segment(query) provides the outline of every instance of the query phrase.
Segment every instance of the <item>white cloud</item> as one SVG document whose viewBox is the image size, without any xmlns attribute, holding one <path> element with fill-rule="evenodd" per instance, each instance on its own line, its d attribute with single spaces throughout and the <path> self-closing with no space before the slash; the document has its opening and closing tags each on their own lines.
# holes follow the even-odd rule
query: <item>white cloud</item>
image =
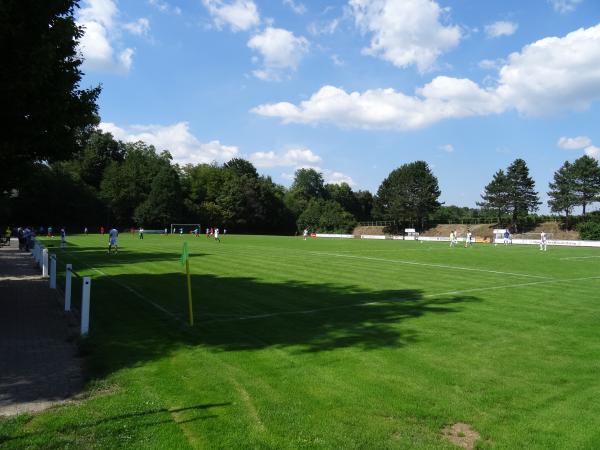
<svg viewBox="0 0 600 450">
<path fill-rule="evenodd" d="M 299 15 L 306 13 L 307 9 L 305 5 L 304 4 L 299 2 L 297 3 L 293 0 L 283 0 L 283 4 L 289 6 L 292 10 L 295 13 Z"/>
<path fill-rule="evenodd" d="M 113 123 L 103 122 L 99 127 L 105 132 L 110 132 L 116 139 L 128 142 L 142 141 L 156 147 L 158 151 L 169 150 L 175 162 L 183 164 L 190 163 L 209 163 L 214 161 L 225 162 L 238 155 L 239 151 L 238 147 L 225 145 L 216 140 L 205 143 L 200 142 L 190 131 L 188 122 L 180 122 L 173 125 L 134 125 L 127 127 L 119 127 Z"/>
<path fill-rule="evenodd" d="M 552 6 L 554 10 L 560 13 L 565 13 L 574 11 L 577 6 L 583 0 L 548 0 Z"/>
<path fill-rule="evenodd" d="M 416 65 L 420 72 L 425 72 L 434 68 L 437 58 L 442 54 L 457 46 L 461 38 L 461 32 L 458 26 L 444 25 L 440 20 L 447 10 L 441 8 L 434 0 L 350 0 L 349 5 L 357 26 L 365 33 L 372 33 L 370 47 L 363 50 L 363 53 L 382 58 L 401 68 Z"/>
<path fill-rule="evenodd" d="M 227 24 L 233 32 L 241 31 L 245 31 L 253 28 L 259 25 L 260 21 L 260 16 L 256 5 L 253 0 L 236 0 L 228 2 L 221 0 L 202 0 L 203 4 L 212 16 L 216 26 L 220 29 Z"/>
<path fill-rule="evenodd" d="M 558 143 L 557 141 L 557 146 L 563 149 L 572 150 L 581 149 L 591 145 L 592 143 L 591 139 L 586 136 L 578 136 L 574 138 L 563 137 L 559 138 Z"/>
<path fill-rule="evenodd" d="M 485 26 L 485 31 L 487 36 L 493 38 L 504 36 L 509 36 L 515 33 L 518 27 L 517 23 L 506 21 L 498 21 L 491 24 Z"/>
<path fill-rule="evenodd" d="M 546 115 L 566 110 L 583 110 L 589 107 L 593 101 L 600 99 L 600 25 L 586 29 L 579 29 L 561 38 L 556 37 L 546 38 L 524 47 L 520 52 L 512 53 L 499 71 L 498 77 L 492 86 L 484 88 L 471 80 L 439 76 L 421 88 L 415 90 L 415 95 L 409 95 L 390 89 L 375 89 L 362 92 L 347 92 L 341 88 L 333 86 L 323 86 L 307 100 L 297 105 L 286 102 L 259 105 L 251 111 L 264 116 L 281 118 L 284 123 L 332 123 L 341 127 L 370 129 L 383 128 L 404 130 L 421 128 L 445 119 L 498 114 L 510 109 L 515 109 L 522 114 L 532 116 Z"/>
<path fill-rule="evenodd" d="M 454 152 L 454 146 L 451 144 L 440 145 L 439 149 L 444 151 L 448 153 L 450 153 Z"/>
<path fill-rule="evenodd" d="M 173 6 L 167 2 L 162 0 L 148 0 L 148 4 L 154 7 L 160 11 L 160 12 L 173 14 L 180 15 L 182 11 L 179 7 L 175 6 Z"/>
<path fill-rule="evenodd" d="M 424 127 L 443 119 L 482 115 L 501 112 L 503 107 L 495 93 L 482 89 L 470 80 L 445 77 L 437 77 L 432 82 L 417 90 L 417 95 L 409 96 L 391 89 L 379 89 L 348 93 L 343 89 L 332 86 L 324 86 L 308 100 L 304 101 L 298 106 L 285 102 L 257 106 L 251 111 L 264 116 L 279 117 L 286 123 L 310 123 L 329 122 L 345 128 L 353 128 L 376 129 L 380 128 L 399 129 L 415 129 Z"/>
<path fill-rule="evenodd" d="M 337 171 L 333 171 L 325 170 L 323 172 L 324 180 L 326 184 L 336 184 L 341 185 L 339 184 L 345 183 L 352 187 L 356 184 L 353 179 L 348 175 Z"/>
<path fill-rule="evenodd" d="M 276 167 L 280 166 L 289 167 L 304 167 L 307 165 L 312 165 L 317 164 L 321 161 L 321 157 L 313 153 L 310 149 L 300 148 L 294 148 L 282 153 L 277 153 L 272 151 L 266 152 L 257 152 L 250 155 L 250 161 L 257 167 Z"/>
<path fill-rule="evenodd" d="M 116 19 L 118 15 L 118 9 L 114 0 L 85 0 L 84 6 L 79 11 L 77 18 L 77 23 L 84 28 L 84 33 L 80 40 L 79 49 L 84 59 L 84 69 L 95 71 L 103 71 L 126 72 L 130 70 L 133 60 L 134 49 L 128 48 L 121 49 L 116 57 L 116 48 L 118 41 L 118 25 Z"/>
<path fill-rule="evenodd" d="M 308 52 L 309 42 L 303 37 L 297 37 L 291 32 L 287 30 L 279 28 L 267 27 L 263 32 L 253 36 L 247 43 L 248 47 L 260 53 L 262 60 L 262 69 L 254 71 L 254 75 L 263 80 L 279 80 L 282 74 L 287 70 L 296 70 L 303 56 Z"/>
<path fill-rule="evenodd" d="M 345 62 L 336 54 L 332 54 L 330 58 L 331 58 L 332 62 L 337 66 L 341 66 L 345 65 Z"/>
<path fill-rule="evenodd" d="M 562 37 L 550 37 L 542 39 L 524 47 L 520 52 L 513 53 L 509 56 L 508 61 L 500 70 L 498 92 L 508 104 L 515 107 L 519 112 L 529 115 L 544 115 L 567 109 L 576 110 L 586 110 L 594 100 L 600 99 L 600 24 L 586 29 L 581 28 Z"/>
<path fill-rule="evenodd" d="M 340 19 L 336 18 L 331 20 L 322 22 L 311 22 L 307 28 L 309 33 L 313 35 L 329 35 L 334 34 L 337 29 L 340 23 Z"/>
<path fill-rule="evenodd" d="M 127 23 L 123 25 L 126 30 L 135 35 L 142 36 L 147 36 L 150 30 L 150 21 L 146 18 L 140 18 L 133 22 Z"/>
<path fill-rule="evenodd" d="M 600 159 L 600 147 L 594 146 L 595 145 L 590 145 L 584 149 L 585 154 L 596 159 Z"/>
<path fill-rule="evenodd" d="M 479 67 L 486 70 L 497 69 L 503 64 L 503 60 L 495 60 L 485 59 L 481 61 L 478 64 Z"/>
</svg>

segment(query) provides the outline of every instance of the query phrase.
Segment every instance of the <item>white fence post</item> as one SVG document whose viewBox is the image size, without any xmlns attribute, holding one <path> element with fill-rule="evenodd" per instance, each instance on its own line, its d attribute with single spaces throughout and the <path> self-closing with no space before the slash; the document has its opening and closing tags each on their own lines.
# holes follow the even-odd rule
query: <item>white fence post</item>
<svg viewBox="0 0 600 450">
<path fill-rule="evenodd" d="M 72 264 L 67 264 L 66 266 L 65 281 L 65 297 L 64 310 L 66 311 L 70 311 L 71 307 L 71 290 Z"/>
<path fill-rule="evenodd" d="M 88 334 L 89 328 L 90 302 L 91 277 L 87 276 L 83 277 L 82 294 L 81 322 L 81 335 L 84 336 Z"/>
<path fill-rule="evenodd" d="M 44 248 L 42 254 L 42 277 L 47 278 L 48 276 L 48 249 Z"/>
<path fill-rule="evenodd" d="M 36 264 L 38 264 L 39 266 L 40 260 L 39 253 L 40 249 L 40 245 L 38 241 L 36 240 L 33 247 L 32 254 L 35 260 Z"/>
<path fill-rule="evenodd" d="M 50 258 L 50 280 L 49 287 L 52 289 L 56 289 L 56 276 L 57 266 L 56 255 L 51 253 Z"/>
</svg>

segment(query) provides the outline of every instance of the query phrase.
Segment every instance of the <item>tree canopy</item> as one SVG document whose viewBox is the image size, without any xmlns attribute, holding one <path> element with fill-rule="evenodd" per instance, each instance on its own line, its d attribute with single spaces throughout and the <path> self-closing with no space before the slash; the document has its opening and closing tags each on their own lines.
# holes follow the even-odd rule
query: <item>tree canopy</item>
<svg viewBox="0 0 600 450">
<path fill-rule="evenodd" d="M 73 15 L 77 4 L 77 0 L 3 0 L 0 4 L 0 53 L 2 57 L 0 68 L 0 119 L 4 129 L 0 136 L 0 165 L 3 175 L 0 179 L 0 189 L 14 188 L 32 163 L 38 161 L 51 162 L 69 158 L 79 150 L 87 135 L 98 121 L 96 100 L 100 92 L 100 87 L 85 89 L 80 88 L 82 74 L 80 68 L 82 61 L 77 52 L 77 44 L 82 35 L 82 29 L 76 25 Z"/>
<path fill-rule="evenodd" d="M 376 213 L 382 220 L 394 220 L 398 222 L 423 227 L 429 215 L 440 206 L 439 197 L 441 193 L 437 179 L 433 174 L 425 161 L 417 161 L 403 165 L 391 172 L 381 184 L 378 190 L 375 202 Z"/>
</svg>

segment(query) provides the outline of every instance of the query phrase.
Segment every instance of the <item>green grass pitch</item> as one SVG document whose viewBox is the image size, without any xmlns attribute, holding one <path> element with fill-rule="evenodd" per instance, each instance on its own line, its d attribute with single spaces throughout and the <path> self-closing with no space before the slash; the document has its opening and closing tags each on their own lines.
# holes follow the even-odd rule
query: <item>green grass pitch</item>
<svg viewBox="0 0 600 450">
<path fill-rule="evenodd" d="M 143 241 L 128 234 L 121 234 L 119 255 L 106 255 L 107 238 L 95 235 L 70 237 L 68 249 L 58 250 L 58 240 L 46 241 L 58 254 L 59 268 L 70 262 L 79 273 L 93 276 L 90 336 L 81 343 L 89 387 L 81 400 L 38 414 L 0 420 L 0 448 L 218 448 L 229 449 L 252 448 L 279 449 L 456 448 L 441 435 L 443 426 L 464 421 L 480 434 L 477 448 L 599 448 L 600 435 L 600 249 L 550 247 L 546 253 L 533 246 L 497 246 L 477 244 L 472 248 L 449 248 L 448 243 L 312 239 L 253 236 L 224 236 L 221 245 L 204 237 L 147 235 Z M 195 327 L 188 327 L 185 279 L 179 259 L 184 239 L 190 244 Z"/>
</svg>

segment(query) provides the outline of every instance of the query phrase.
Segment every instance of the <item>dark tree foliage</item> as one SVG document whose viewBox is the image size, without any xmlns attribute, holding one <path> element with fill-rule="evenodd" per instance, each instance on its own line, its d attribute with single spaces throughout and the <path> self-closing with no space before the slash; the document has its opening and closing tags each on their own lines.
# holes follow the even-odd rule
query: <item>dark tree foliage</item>
<svg viewBox="0 0 600 450">
<path fill-rule="evenodd" d="M 587 155 L 584 155 L 576 160 L 573 164 L 572 168 L 574 180 L 574 186 L 573 191 L 578 200 L 576 204 L 582 206 L 582 212 L 585 217 L 586 213 L 586 207 L 592 203 L 600 201 L 600 168 L 597 160 Z"/>
<path fill-rule="evenodd" d="M 484 192 L 481 196 L 483 201 L 476 203 L 486 210 L 496 211 L 498 219 L 509 212 L 509 192 L 510 190 L 507 177 L 503 170 L 498 170 L 494 175 L 490 183 L 484 188 Z"/>
<path fill-rule="evenodd" d="M 344 210 L 350 213 L 356 218 L 360 212 L 360 205 L 355 194 L 347 183 L 342 183 L 340 184 L 329 184 L 325 185 L 328 198 L 335 201 L 341 205 Z"/>
<path fill-rule="evenodd" d="M 323 175 L 315 170 L 311 169 L 302 168 L 295 171 L 295 178 L 290 190 L 295 195 L 307 201 L 314 198 L 327 198 L 327 190 L 325 189 Z"/>
<path fill-rule="evenodd" d="M 512 215 L 513 224 L 517 222 L 518 218 L 527 216 L 528 213 L 537 211 L 540 204 L 538 193 L 535 190 L 535 182 L 529 175 L 529 170 L 524 159 L 516 159 L 507 169 L 506 174 L 509 191 L 509 210 Z"/>
<path fill-rule="evenodd" d="M 428 216 L 440 206 L 438 199 L 441 193 L 436 179 L 425 161 L 417 161 L 412 163 L 405 164 L 391 172 L 379 187 L 375 203 L 378 216 L 384 220 L 394 220 L 400 223 L 415 225 L 423 228 Z"/>
<path fill-rule="evenodd" d="M 485 209 L 497 211 L 499 218 L 506 214 L 509 214 L 514 228 L 517 223 L 531 212 L 535 212 L 541 203 L 539 200 L 538 194 L 535 190 L 535 183 L 529 175 L 529 170 L 524 159 L 517 159 L 507 168 L 506 172 L 499 170 L 494 176 L 491 182 L 486 186 L 482 195 L 483 202 L 477 203 Z"/>
<path fill-rule="evenodd" d="M 12 215 L 19 218 L 19 223 L 23 225 L 27 224 L 35 226 L 67 226 L 71 232 L 81 232 L 83 226 L 93 227 L 100 223 L 103 218 L 105 211 L 104 207 L 97 197 L 96 191 L 84 183 L 74 175 L 66 171 L 60 166 L 50 167 L 44 164 L 38 163 L 32 165 L 26 175 L 21 181 L 18 196 L 10 199 Z"/>
<path fill-rule="evenodd" d="M 252 163 L 248 161 L 241 158 L 234 158 L 224 164 L 224 168 L 232 172 L 237 176 L 246 176 L 252 178 L 258 178 L 258 173 L 256 169 Z"/>
<path fill-rule="evenodd" d="M 548 193 L 549 198 L 548 204 L 553 212 L 563 212 L 565 215 L 566 225 L 569 229 L 569 220 L 574 208 L 578 203 L 578 199 L 575 192 L 575 175 L 572 164 L 566 161 L 554 174 L 553 181 L 549 183 L 550 190 Z"/>
<path fill-rule="evenodd" d="M 123 225 L 130 224 L 137 208 L 146 201 L 151 190 L 154 179 L 161 169 L 170 166 L 170 156 L 167 151 L 158 156 L 154 147 L 146 145 L 142 141 L 132 144 L 125 144 L 125 158 L 123 162 L 112 162 L 105 171 L 101 185 L 100 196 L 106 203 L 111 214 L 107 221 L 107 225 L 114 223 Z"/>
<path fill-rule="evenodd" d="M 326 200 L 322 199 L 311 199 L 306 208 L 298 218 L 297 225 L 300 230 L 307 228 L 312 232 L 337 233 L 350 233 L 356 225 L 356 221 L 350 213 L 344 210 L 338 202 L 331 200 Z"/>
<path fill-rule="evenodd" d="M 355 214 L 355 218 L 359 221 L 366 221 L 371 220 L 374 201 L 373 195 L 368 191 L 364 191 L 360 190 L 355 193 L 356 200 L 358 205 L 358 209 Z"/>
<path fill-rule="evenodd" d="M 81 62 L 76 49 L 82 31 L 75 23 L 73 15 L 77 0 L 1 0 L 0 5 L 0 52 L 2 59 L 0 70 L 0 119 L 3 128 L 0 134 L 0 165 L 2 172 L 0 179 L 0 189 L 18 187 L 18 181 L 32 162 L 39 161 L 51 162 L 69 158 L 79 150 L 82 143 L 92 126 L 98 123 L 96 100 L 101 88 L 81 89 L 79 84 L 82 76 L 80 69 Z"/>
<path fill-rule="evenodd" d="M 139 226 L 158 228 L 162 229 L 171 223 L 178 221 L 181 215 L 182 204 L 181 187 L 178 173 L 175 168 L 169 165 L 163 165 L 152 180 L 150 191 L 146 200 L 135 209 L 133 217 L 135 223 Z"/>
</svg>

